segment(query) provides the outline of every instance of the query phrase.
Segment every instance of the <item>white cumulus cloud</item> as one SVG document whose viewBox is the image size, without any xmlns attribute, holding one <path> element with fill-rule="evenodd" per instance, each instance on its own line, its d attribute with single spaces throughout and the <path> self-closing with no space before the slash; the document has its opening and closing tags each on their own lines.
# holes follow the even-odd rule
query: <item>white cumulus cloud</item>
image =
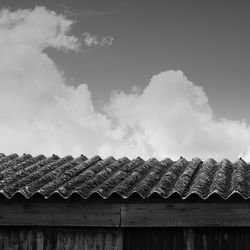
<svg viewBox="0 0 250 250">
<path fill-rule="evenodd" d="M 152 77 L 151 81 L 141 94 L 135 93 L 128 94 L 122 93 L 116 93 L 112 98 L 110 103 L 106 108 L 106 112 L 114 121 L 117 127 L 123 132 L 124 142 L 116 149 L 120 154 L 125 153 L 129 155 L 133 152 L 139 152 L 144 156 L 153 155 L 163 159 L 166 155 L 176 159 L 181 155 L 188 158 L 198 156 L 204 159 L 211 157 L 218 159 L 226 157 L 230 159 L 236 159 L 239 155 L 246 156 L 248 147 L 250 140 L 250 128 L 245 122 L 233 121 L 221 118 L 220 120 L 215 119 L 213 112 L 209 106 L 207 97 L 201 87 L 195 85 L 180 71 L 166 71 Z"/>
<path fill-rule="evenodd" d="M 87 47 L 94 46 L 102 46 L 100 47 L 112 45 L 114 38 L 111 36 L 103 36 L 99 37 L 98 35 L 91 35 L 90 33 L 86 32 L 85 32 L 82 34 L 84 43 Z"/>
<path fill-rule="evenodd" d="M 38 7 L 32 10 L 20 10 L 13 12 L 6 10 L 1 11 L 0 16 L 0 127 L 0 151 L 8 153 L 13 152 L 21 153 L 26 152 L 35 153 L 42 152 L 49 155 L 54 152 L 60 154 L 78 154 L 82 152 L 90 155 L 94 153 L 94 148 L 98 153 L 99 140 L 103 141 L 109 125 L 107 119 L 102 115 L 94 110 L 91 99 L 91 95 L 86 84 L 81 84 L 76 88 L 67 86 L 63 77 L 53 62 L 43 50 L 48 47 L 66 50 L 77 50 L 79 46 L 77 38 L 69 34 L 72 22 L 64 17 L 42 7 Z"/>
<path fill-rule="evenodd" d="M 176 160 L 181 155 L 189 159 L 197 156 L 203 159 L 213 157 L 218 160 L 225 157 L 233 160 L 240 156 L 250 159 L 250 127 L 245 122 L 228 120 L 223 118 L 215 118 L 207 97 L 201 87 L 195 85 L 180 71 L 166 71 L 152 77 L 147 87 L 141 92 L 136 88 L 132 89 L 130 93 L 114 92 L 102 111 L 97 111 L 93 105 L 90 92 L 86 84 L 79 84 L 77 88 L 67 86 L 63 75 L 49 56 L 43 50 L 49 47 L 65 51 L 79 49 L 80 43 L 78 38 L 69 33 L 74 22 L 61 15 L 42 7 L 38 7 L 34 9 L 12 11 L 4 9 L 0 13 L 0 144 L 0 151 L 6 154 L 16 152 L 20 154 L 24 152 L 35 154 L 43 153 L 47 155 L 54 153 L 62 156 L 67 154 L 78 155 L 82 153 L 90 157 L 98 153 L 103 157 L 110 155 L 117 157 L 126 155 L 131 158 L 138 156 L 148 158 L 153 156 L 158 158 L 171 157 Z M 91 40 L 91 35 L 86 33 L 85 37 L 90 39 L 86 43 L 103 46 L 101 42 L 110 44 L 104 38 Z"/>
</svg>

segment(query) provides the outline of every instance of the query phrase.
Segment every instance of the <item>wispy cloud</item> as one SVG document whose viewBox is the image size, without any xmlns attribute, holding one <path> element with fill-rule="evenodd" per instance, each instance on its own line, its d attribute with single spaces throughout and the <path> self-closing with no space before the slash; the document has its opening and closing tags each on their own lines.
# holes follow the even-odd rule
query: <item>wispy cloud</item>
<svg viewBox="0 0 250 250">
<path fill-rule="evenodd" d="M 19 10 L 12 12 L 7 9 L 2 9 L 0 12 L 0 45 L 2 46 L 1 50 L 10 48 L 15 46 L 21 49 L 26 46 L 30 46 L 34 48 L 42 50 L 46 47 L 52 47 L 57 49 L 72 50 L 77 50 L 79 46 L 79 40 L 74 36 L 67 35 L 69 32 L 73 23 L 74 22 L 63 17 L 64 16 L 48 10 L 43 7 L 38 7 L 33 10 Z"/>
<path fill-rule="evenodd" d="M 188 158 L 198 156 L 204 159 L 211 157 L 218 159 L 225 157 L 233 160 L 241 155 L 250 161 L 250 126 L 243 121 L 235 121 L 222 118 L 215 118 L 213 111 L 209 105 L 208 98 L 202 88 L 193 83 L 180 71 L 166 71 L 153 76 L 147 87 L 141 91 L 135 88 L 130 93 L 114 92 L 102 111 L 96 110 L 92 103 L 91 94 L 86 84 L 81 84 L 76 88 L 66 85 L 64 77 L 55 64 L 44 51 L 45 48 L 52 47 L 63 51 L 79 49 L 80 39 L 70 34 L 70 30 L 73 22 L 63 16 L 41 7 L 30 10 L 20 10 L 13 12 L 5 9 L 0 12 L 0 145 L 0 151 L 5 153 L 24 152 L 35 154 L 43 153 L 49 155 L 53 153 L 61 155 L 69 154 L 78 155 L 82 153 L 91 156 L 98 154 L 104 157 L 109 155 L 134 157 L 139 156 L 146 158 L 154 156 L 159 158 L 170 157 L 176 159 L 181 155 Z M 87 44 L 101 46 L 102 38 L 91 39 L 91 35 L 86 33 L 84 38 L 89 38 Z"/>
<path fill-rule="evenodd" d="M 105 36 L 91 35 L 90 33 L 86 32 L 82 33 L 83 39 L 84 44 L 88 47 L 93 46 L 107 46 L 112 45 L 114 38 L 111 36 Z"/>
<path fill-rule="evenodd" d="M 123 2 L 119 3 L 117 1 L 116 5 L 109 9 L 102 9 L 104 10 L 96 9 L 84 8 L 78 9 L 73 11 L 69 6 L 63 3 L 60 3 L 59 5 L 59 9 L 61 9 L 64 14 L 68 17 L 77 18 L 81 16 L 86 17 L 90 17 L 94 16 L 99 17 L 108 15 L 119 12 L 124 6 Z"/>
</svg>

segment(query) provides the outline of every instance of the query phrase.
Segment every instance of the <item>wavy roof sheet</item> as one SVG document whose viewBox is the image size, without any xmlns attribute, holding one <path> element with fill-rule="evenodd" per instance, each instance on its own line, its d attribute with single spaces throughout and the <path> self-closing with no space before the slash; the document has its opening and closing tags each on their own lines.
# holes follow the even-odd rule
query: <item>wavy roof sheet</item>
<svg viewBox="0 0 250 250">
<path fill-rule="evenodd" d="M 175 162 L 168 158 L 161 161 L 153 158 L 146 161 L 140 158 L 130 160 L 126 157 L 118 159 L 111 157 L 103 159 L 99 156 L 95 156 L 89 159 L 82 155 L 76 159 L 71 156 L 61 158 L 55 155 L 48 157 L 40 155 L 34 157 L 28 154 L 20 156 L 16 154 L 8 155 L 0 154 L 0 192 L 9 199 L 18 192 L 27 198 L 31 197 L 35 194 L 39 193 L 46 198 L 50 197 L 53 193 L 59 193 L 63 198 L 67 198 L 75 192 L 86 199 L 92 194 L 97 193 L 102 197 L 106 198 L 115 193 L 124 198 L 128 198 L 131 194 L 136 193 L 145 198 L 149 197 L 152 193 L 157 193 L 165 199 L 177 192 L 183 200 L 191 194 L 195 193 L 204 199 L 208 198 L 211 194 L 215 193 L 226 199 L 234 193 L 238 193 L 247 200 L 250 196 L 250 170 L 249 165 L 244 160 L 240 159 L 233 163 L 226 159 L 218 162 L 212 159 L 201 161 L 198 157 L 188 161 L 182 157 Z"/>
</svg>

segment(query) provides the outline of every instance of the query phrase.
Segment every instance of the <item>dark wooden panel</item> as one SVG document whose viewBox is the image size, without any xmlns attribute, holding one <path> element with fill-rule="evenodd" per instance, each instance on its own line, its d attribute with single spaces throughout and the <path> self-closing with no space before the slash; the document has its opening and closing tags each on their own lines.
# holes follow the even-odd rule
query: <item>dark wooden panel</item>
<svg viewBox="0 0 250 250">
<path fill-rule="evenodd" d="M 16 249 L 21 250 L 91 250 L 168 250 L 250 250 L 250 228 L 244 227 L 239 228 L 225 227 L 216 228 L 212 227 L 206 228 L 187 228 L 183 227 L 173 228 L 126 228 L 122 229 L 116 228 L 99 228 L 63 227 L 24 227 L 2 226 L 0 229 L 0 250 L 12 250 Z"/>
<path fill-rule="evenodd" d="M 89 230 L 73 227 L 75 228 L 57 228 L 53 227 L 47 228 L 35 228 L 15 227 L 17 228 L 9 227 L 0 227 L 0 250 L 12 250 L 16 249 L 21 250 L 86 250 L 122 250 L 122 234 L 120 229 L 87 229 Z"/>
<path fill-rule="evenodd" d="M 108 203 L 104 204 L 88 202 L 75 202 L 71 200 L 63 200 L 59 202 L 55 200 L 37 200 L 35 201 L 25 199 L 21 200 L 0 200 L 0 225 L 24 225 L 55 226 L 93 226 L 118 227 L 120 224 L 120 205 L 118 204 Z"/>
<path fill-rule="evenodd" d="M 190 229 L 184 228 L 125 228 L 124 231 L 124 245 L 123 250 L 194 250 L 193 245 L 193 237 L 190 238 Z"/>
<path fill-rule="evenodd" d="M 145 204 L 141 203 L 135 204 L 122 204 L 121 211 L 121 226 L 124 227 L 195 227 L 206 226 L 210 227 L 217 226 L 250 226 L 250 203 L 206 203 L 183 203 L 173 204 L 175 203 L 167 204 L 162 203 L 160 204 Z"/>
<path fill-rule="evenodd" d="M 250 228 L 243 227 L 239 228 L 220 227 L 220 228 L 216 227 L 218 228 L 198 228 L 194 229 L 194 233 L 195 237 L 194 242 L 194 249 L 201 250 L 249 250 L 250 248 Z"/>
<path fill-rule="evenodd" d="M 43 197 L 32 197 L 30 200 L 20 196 L 9 199 L 0 199 L 0 225 L 64 226 L 121 227 L 174 227 L 229 226 L 250 226 L 250 202 L 204 202 L 183 203 L 179 201 L 176 203 L 172 202 L 168 203 L 164 200 L 159 201 L 147 199 L 144 203 L 142 198 L 137 204 L 135 199 L 131 200 L 109 199 L 105 200 L 101 198 L 92 198 L 85 200 L 78 196 L 73 197 L 66 200 L 59 196 L 55 196 L 45 200 Z"/>
<path fill-rule="evenodd" d="M 174 228 L 171 227 L 167 228 L 124 228 L 124 246 L 123 250 L 250 250 L 250 227 L 243 227 L 239 228 L 235 227 L 210 227 L 188 228 L 182 227 Z"/>
</svg>

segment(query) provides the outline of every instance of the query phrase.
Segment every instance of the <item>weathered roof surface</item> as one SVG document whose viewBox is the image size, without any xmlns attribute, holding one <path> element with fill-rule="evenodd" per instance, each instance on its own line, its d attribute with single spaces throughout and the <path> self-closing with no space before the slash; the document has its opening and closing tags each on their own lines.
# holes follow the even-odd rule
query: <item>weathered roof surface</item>
<svg viewBox="0 0 250 250">
<path fill-rule="evenodd" d="M 50 197 L 53 193 L 59 193 L 62 197 L 67 198 L 73 193 L 77 193 L 84 198 L 88 198 L 91 194 L 98 193 L 101 197 L 106 198 L 115 193 L 124 198 L 128 198 L 132 193 L 137 193 L 144 198 L 149 197 L 152 193 L 157 193 L 165 199 L 177 192 L 181 198 L 185 199 L 191 194 L 195 193 L 204 199 L 208 198 L 211 194 L 215 193 L 226 199 L 234 193 L 239 193 L 242 197 L 246 199 L 250 197 L 250 166 L 244 160 L 240 159 L 233 163 L 226 159 L 218 162 L 212 159 L 201 161 L 198 157 L 188 161 L 182 157 L 175 162 L 168 158 L 161 161 L 153 158 L 146 161 L 138 157 L 138 158 L 131 160 L 125 157 L 116 160 L 112 157 L 103 159 L 97 155 L 89 159 L 82 155 L 76 159 L 71 156 L 61 158 L 55 155 L 48 157 L 40 155 L 34 157 L 28 154 L 20 156 L 16 154 L 8 155 L 0 154 L 0 193 L 10 199 L 14 194 L 20 193 L 27 198 L 31 197 L 35 194 L 39 193 L 46 198 Z"/>
</svg>

